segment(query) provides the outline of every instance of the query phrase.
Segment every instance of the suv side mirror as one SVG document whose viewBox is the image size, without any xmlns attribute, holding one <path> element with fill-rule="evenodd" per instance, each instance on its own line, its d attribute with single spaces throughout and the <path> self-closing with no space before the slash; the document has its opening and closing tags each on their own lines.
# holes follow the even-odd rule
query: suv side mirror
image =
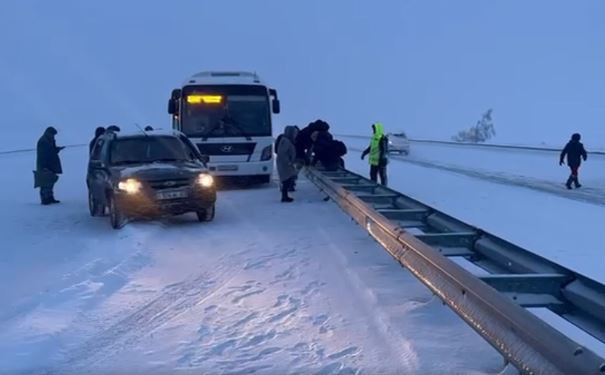
<svg viewBox="0 0 605 375">
<path fill-rule="evenodd" d="M 106 167 L 104 162 L 101 160 L 91 160 L 90 162 L 90 166 L 93 168 L 101 169 Z"/>
<path fill-rule="evenodd" d="M 201 154 L 200 159 L 205 165 L 210 161 L 210 157 L 207 155 L 202 155 Z"/>
</svg>

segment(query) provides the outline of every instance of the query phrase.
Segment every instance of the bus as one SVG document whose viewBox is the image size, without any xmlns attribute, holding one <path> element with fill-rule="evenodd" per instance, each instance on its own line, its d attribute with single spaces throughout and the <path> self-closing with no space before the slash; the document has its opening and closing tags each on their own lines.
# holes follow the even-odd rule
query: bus
<svg viewBox="0 0 605 375">
<path fill-rule="evenodd" d="M 201 154 L 208 158 L 208 168 L 213 175 L 220 176 L 252 177 L 260 182 L 270 182 L 273 165 L 272 114 L 280 113 L 280 104 L 276 90 L 269 88 L 262 82 L 257 74 L 248 72 L 201 72 L 187 79 L 180 88 L 173 90 L 168 103 L 168 112 L 172 118 L 172 127 L 184 133 L 199 149 Z"/>
</svg>

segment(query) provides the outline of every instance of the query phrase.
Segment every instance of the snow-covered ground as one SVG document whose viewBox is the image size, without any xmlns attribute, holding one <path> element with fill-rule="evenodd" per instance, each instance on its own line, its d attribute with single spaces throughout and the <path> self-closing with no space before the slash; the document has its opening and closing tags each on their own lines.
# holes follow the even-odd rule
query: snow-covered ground
<svg viewBox="0 0 605 375">
<path fill-rule="evenodd" d="M 605 205 L 605 155 L 590 155 L 588 161 L 584 163 L 580 170 L 580 180 L 583 185 L 581 189 L 568 191 L 564 188 L 564 184 L 569 174 L 569 168 L 565 166 L 559 166 L 559 152 L 553 152 L 474 147 L 466 146 L 442 144 L 412 143 L 410 156 L 392 155 L 393 162 L 399 162 L 403 161 L 423 167 L 453 172 L 466 176 L 507 185 L 523 187 L 579 201 Z M 342 137 L 353 151 L 367 147 L 368 140 L 352 137 Z"/>
<path fill-rule="evenodd" d="M 276 187 L 220 191 L 215 222 L 200 225 L 192 215 L 130 224 L 120 231 L 111 230 L 107 218 L 91 218 L 87 211 L 85 186 L 86 148 L 74 148 L 63 150 L 64 173 L 55 190 L 61 205 L 40 207 L 32 183 L 33 152 L 0 156 L 0 167 L 8 171 L 0 198 L 0 233 L 3 243 L 0 259 L 0 373 L 18 372 L 64 374 L 95 373 L 302 373 L 335 374 L 371 373 L 462 374 L 497 373 L 502 369 L 502 358 L 342 213 L 333 203 L 326 203 L 311 184 L 302 180 L 293 205 L 280 204 Z"/>
</svg>

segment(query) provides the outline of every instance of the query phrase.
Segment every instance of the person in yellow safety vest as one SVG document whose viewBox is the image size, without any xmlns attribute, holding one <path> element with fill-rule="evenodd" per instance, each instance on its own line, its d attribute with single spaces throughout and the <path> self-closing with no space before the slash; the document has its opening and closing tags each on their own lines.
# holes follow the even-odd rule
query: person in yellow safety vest
<svg viewBox="0 0 605 375">
<path fill-rule="evenodd" d="M 386 170 L 388 162 L 388 138 L 385 136 L 383 124 L 377 122 L 372 124 L 373 134 L 369 147 L 362 153 L 361 157 L 362 161 L 368 153 L 369 154 L 370 174 L 371 181 L 377 182 L 378 175 L 380 176 L 381 184 L 385 186 L 387 185 L 387 172 Z"/>
</svg>

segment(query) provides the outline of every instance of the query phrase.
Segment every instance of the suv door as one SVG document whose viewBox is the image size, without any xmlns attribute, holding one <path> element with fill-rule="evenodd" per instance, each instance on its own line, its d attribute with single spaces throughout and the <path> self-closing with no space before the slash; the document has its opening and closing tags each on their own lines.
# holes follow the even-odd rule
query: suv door
<svg viewBox="0 0 605 375">
<path fill-rule="evenodd" d="M 89 190 L 96 201 L 104 205 L 106 200 L 105 191 L 105 182 L 109 176 L 109 172 L 105 156 L 106 152 L 103 152 L 108 148 L 107 146 L 109 142 L 105 139 L 101 138 L 96 143 L 91 154 L 88 168 L 87 181 Z"/>
</svg>

